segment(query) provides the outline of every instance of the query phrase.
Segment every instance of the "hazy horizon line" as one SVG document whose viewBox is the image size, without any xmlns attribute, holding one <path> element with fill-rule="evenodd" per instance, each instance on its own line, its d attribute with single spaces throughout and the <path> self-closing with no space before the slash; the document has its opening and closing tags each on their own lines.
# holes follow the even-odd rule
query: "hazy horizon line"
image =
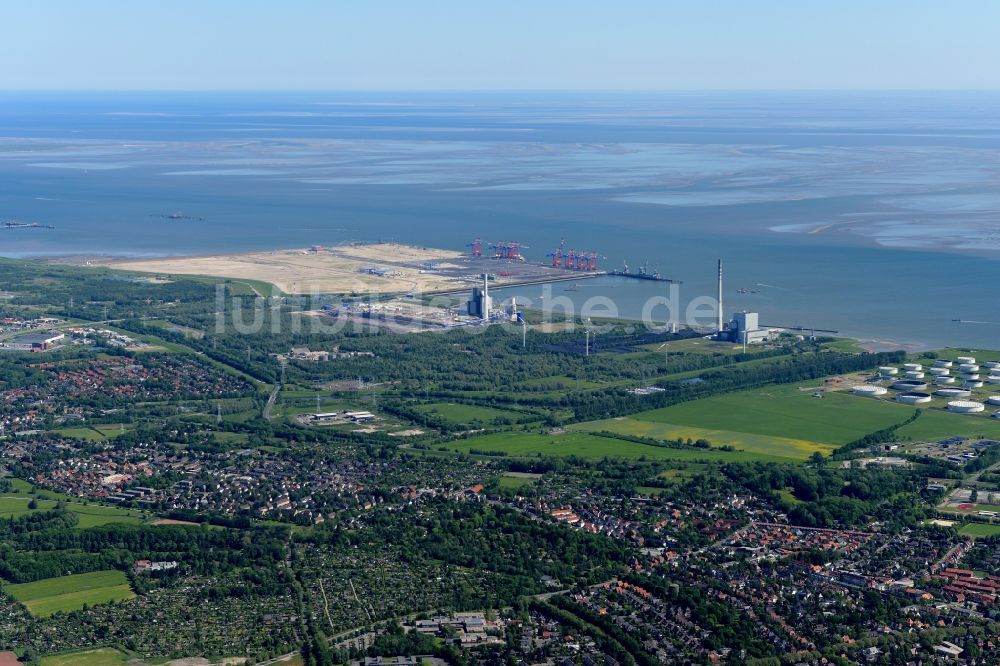
<svg viewBox="0 0 1000 666">
<path fill-rule="evenodd" d="M 695 94 L 800 93 L 804 94 L 813 93 L 858 94 L 884 93 L 1000 93 L 1000 88 L 680 88 L 638 89 L 597 88 L 593 89 L 575 88 L 558 89 L 544 88 L 481 88 L 459 89 L 440 88 L 430 89 L 398 88 L 375 88 L 365 89 L 343 88 L 59 88 L 0 88 L 0 93 L 96 93 L 100 94 L 119 93 L 245 93 L 362 94 L 613 94 Z"/>
</svg>

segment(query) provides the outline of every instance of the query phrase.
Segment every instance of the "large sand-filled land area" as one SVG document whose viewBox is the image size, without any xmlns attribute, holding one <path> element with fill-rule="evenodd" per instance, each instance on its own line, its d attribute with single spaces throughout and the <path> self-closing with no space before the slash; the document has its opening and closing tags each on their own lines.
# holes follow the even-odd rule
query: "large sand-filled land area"
<svg viewBox="0 0 1000 666">
<path fill-rule="evenodd" d="M 463 269 L 461 253 L 444 249 L 423 248 L 391 243 L 343 246 L 325 249 L 299 249 L 203 256 L 144 259 L 112 260 L 103 263 L 114 268 L 166 276 L 175 275 L 196 275 L 268 283 L 286 294 L 331 293 L 358 294 L 374 294 L 435 291 L 463 287 L 468 281 L 468 276 L 455 274 Z"/>
</svg>

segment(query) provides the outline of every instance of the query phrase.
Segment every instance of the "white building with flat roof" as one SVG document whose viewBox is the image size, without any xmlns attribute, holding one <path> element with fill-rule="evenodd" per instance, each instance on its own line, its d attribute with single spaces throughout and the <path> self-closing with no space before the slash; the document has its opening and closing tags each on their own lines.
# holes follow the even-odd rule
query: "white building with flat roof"
<svg viewBox="0 0 1000 666">
<path fill-rule="evenodd" d="M 754 312 L 743 311 L 735 313 L 733 318 L 730 323 L 728 330 L 730 341 L 741 344 L 752 344 L 765 342 L 770 338 L 771 330 L 760 328 L 759 323 L 759 314 Z"/>
</svg>

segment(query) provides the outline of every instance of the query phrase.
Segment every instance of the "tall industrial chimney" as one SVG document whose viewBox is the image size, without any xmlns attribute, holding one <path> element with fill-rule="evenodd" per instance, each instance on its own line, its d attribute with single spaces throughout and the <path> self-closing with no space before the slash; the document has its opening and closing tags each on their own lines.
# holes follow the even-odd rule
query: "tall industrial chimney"
<svg viewBox="0 0 1000 666">
<path fill-rule="evenodd" d="M 490 311 L 492 307 L 491 299 L 488 293 L 488 289 L 489 273 L 487 272 L 483 274 L 484 285 L 481 297 L 481 310 L 480 314 L 482 319 L 487 320 L 490 318 Z"/>
<path fill-rule="evenodd" d="M 723 283 L 722 262 L 721 257 L 718 261 L 718 321 L 717 332 L 721 335 L 724 329 L 723 318 L 724 320 L 723 311 Z"/>
</svg>

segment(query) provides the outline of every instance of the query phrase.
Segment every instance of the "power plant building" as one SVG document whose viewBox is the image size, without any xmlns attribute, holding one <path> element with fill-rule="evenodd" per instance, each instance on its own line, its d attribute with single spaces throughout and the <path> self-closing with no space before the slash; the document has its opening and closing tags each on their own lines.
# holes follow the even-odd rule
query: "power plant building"
<svg viewBox="0 0 1000 666">
<path fill-rule="evenodd" d="M 467 301 L 467 311 L 469 316 L 476 317 L 483 319 L 489 319 L 493 304 L 492 299 L 489 295 L 488 290 L 488 283 L 489 275 L 483 274 L 483 288 L 475 287 L 472 291 L 469 301 Z"/>
<path fill-rule="evenodd" d="M 738 344 L 752 344 L 766 342 L 770 337 L 772 330 L 760 327 L 758 313 L 744 311 L 735 313 L 726 330 L 720 333 L 720 336 Z"/>
<path fill-rule="evenodd" d="M 727 340 L 739 344 L 752 344 L 766 342 L 771 334 L 771 330 L 759 328 L 759 313 L 743 311 L 735 313 L 734 317 L 726 327 L 724 323 L 723 306 L 723 271 L 722 260 L 718 259 L 718 278 L 717 323 L 716 339 Z"/>
</svg>

